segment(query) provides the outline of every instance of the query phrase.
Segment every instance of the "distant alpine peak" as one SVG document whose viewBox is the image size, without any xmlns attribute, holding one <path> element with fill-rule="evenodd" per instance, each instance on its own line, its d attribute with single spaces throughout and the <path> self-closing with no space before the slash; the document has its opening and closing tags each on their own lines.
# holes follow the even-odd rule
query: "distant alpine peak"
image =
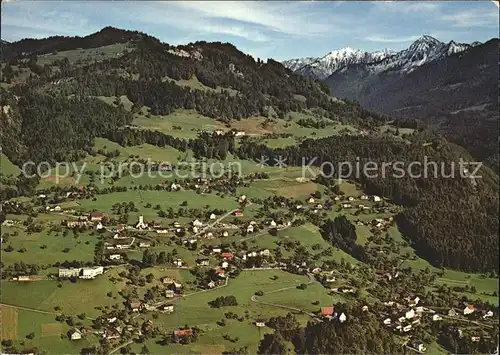
<svg viewBox="0 0 500 355">
<path fill-rule="evenodd" d="M 372 52 L 367 52 L 359 49 L 355 49 L 350 46 L 332 51 L 322 57 L 314 58 L 312 57 L 288 60 L 283 62 L 284 66 L 300 74 L 314 77 L 318 79 L 324 79 L 339 70 L 345 70 L 348 66 L 355 65 L 360 65 L 371 72 L 379 72 L 391 69 L 403 72 L 410 72 L 416 68 L 427 63 L 464 51 L 481 43 L 475 42 L 471 44 L 459 43 L 452 41 L 448 43 L 442 42 L 428 34 L 424 34 L 418 38 L 407 48 L 398 52 L 388 49 L 384 49 Z"/>
<path fill-rule="evenodd" d="M 348 46 L 343 48 L 331 51 L 325 55 L 317 58 L 311 57 L 287 60 L 283 62 L 284 66 L 294 71 L 309 76 L 313 76 L 320 79 L 324 79 L 336 71 L 348 65 L 361 64 L 366 64 L 379 61 L 395 53 L 393 51 L 386 49 L 373 52 L 368 52 L 358 49 L 353 48 Z"/>
</svg>

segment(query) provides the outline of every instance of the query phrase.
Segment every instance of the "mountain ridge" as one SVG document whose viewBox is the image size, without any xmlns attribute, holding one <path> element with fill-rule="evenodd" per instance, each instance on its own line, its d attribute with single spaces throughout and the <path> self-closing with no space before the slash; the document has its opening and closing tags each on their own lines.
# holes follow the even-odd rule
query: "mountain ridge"
<svg viewBox="0 0 500 355">
<path fill-rule="evenodd" d="M 424 34 L 417 39 L 407 48 L 400 51 L 386 49 L 370 52 L 365 51 L 348 47 L 332 51 L 325 55 L 317 58 L 311 57 L 292 59 L 283 61 L 282 64 L 293 71 L 306 76 L 311 76 L 317 79 L 323 80 L 338 71 L 353 65 L 366 65 L 370 67 L 372 71 L 399 70 L 410 71 L 417 67 L 435 60 L 438 60 L 455 53 L 461 52 L 478 45 L 481 42 L 474 42 L 470 44 L 453 42 L 444 43 L 429 35 Z M 334 54 L 332 59 L 330 61 L 331 54 Z M 337 59 L 340 54 L 341 60 Z"/>
</svg>

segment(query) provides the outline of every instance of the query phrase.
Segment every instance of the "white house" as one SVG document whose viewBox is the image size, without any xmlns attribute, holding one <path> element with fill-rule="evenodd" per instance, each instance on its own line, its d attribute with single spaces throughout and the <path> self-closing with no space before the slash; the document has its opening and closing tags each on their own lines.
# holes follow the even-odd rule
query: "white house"
<svg viewBox="0 0 500 355">
<path fill-rule="evenodd" d="M 265 249 L 261 251 L 258 253 L 262 256 L 264 256 L 269 257 L 270 255 L 270 251 L 269 249 Z"/>
<path fill-rule="evenodd" d="M 405 318 L 408 319 L 412 319 L 415 315 L 415 311 L 412 309 L 411 309 L 405 313 Z"/>
<path fill-rule="evenodd" d="M 336 281 L 336 277 L 332 275 L 329 275 L 328 277 L 327 275 L 326 282 L 331 283 Z"/>
<path fill-rule="evenodd" d="M 366 305 L 365 304 L 362 308 L 363 313 L 364 312 L 367 312 L 369 309 L 370 308 Z"/>
<path fill-rule="evenodd" d="M 271 228 L 273 228 L 277 227 L 277 223 L 273 220 L 271 220 L 270 224 L 269 224 Z"/>
<path fill-rule="evenodd" d="M 224 231 L 223 233 L 223 237 L 228 237 L 229 235 L 228 231 Z"/>
<path fill-rule="evenodd" d="M 119 260 L 121 259 L 121 255 L 119 254 L 111 254 L 110 256 L 109 254 L 109 259 L 112 260 Z"/>
<path fill-rule="evenodd" d="M 478 342 L 480 341 L 480 337 L 478 336 L 472 336 L 471 339 L 472 342 Z"/>
<path fill-rule="evenodd" d="M 174 265 L 178 267 L 182 267 L 183 263 L 181 259 L 178 259 L 174 261 Z"/>
<path fill-rule="evenodd" d="M 368 200 L 369 199 L 368 196 L 364 195 L 363 195 L 359 198 L 362 200 Z"/>
<path fill-rule="evenodd" d="M 168 230 L 166 229 L 158 229 L 160 230 L 156 230 L 157 235 L 158 234 L 164 234 L 162 235 L 167 234 L 168 234 Z"/>
<path fill-rule="evenodd" d="M 82 335 L 80 331 L 78 329 L 74 329 L 70 334 L 70 339 L 73 340 L 78 340 L 82 339 Z"/>
<path fill-rule="evenodd" d="M 256 320 L 255 323 L 256 326 L 259 327 L 265 327 L 265 321 L 263 320 Z"/>
<path fill-rule="evenodd" d="M 225 269 L 225 267 L 226 269 L 229 265 L 227 261 L 223 261 L 221 264 L 221 267 Z"/>
<path fill-rule="evenodd" d="M 162 311 L 166 313 L 172 313 L 174 310 L 174 305 L 165 305 L 162 307 Z"/>
<path fill-rule="evenodd" d="M 213 253 L 221 253 L 222 251 L 223 250 L 219 247 L 214 247 L 212 250 Z"/>
<path fill-rule="evenodd" d="M 493 317 L 494 314 L 493 313 L 491 310 L 488 310 L 488 311 L 484 313 L 483 318 L 484 319 L 488 318 L 489 317 Z"/>
<path fill-rule="evenodd" d="M 342 323 L 346 321 L 347 320 L 347 316 L 343 313 L 341 313 L 341 315 L 339 317 L 339 321 Z"/>
<path fill-rule="evenodd" d="M 215 214 L 213 212 L 210 216 L 211 221 L 212 220 L 215 220 L 217 218 Z"/>
<path fill-rule="evenodd" d="M 151 246 L 150 242 L 140 242 L 139 245 L 139 247 L 143 248 L 147 248 Z"/>
<path fill-rule="evenodd" d="M 407 332 L 411 330 L 412 328 L 412 326 L 411 325 L 407 325 L 403 327 L 402 330 L 403 332 Z"/>
<path fill-rule="evenodd" d="M 313 197 L 311 197 L 306 201 L 309 203 L 314 203 L 315 201 Z"/>
<path fill-rule="evenodd" d="M 386 325 L 390 325 L 391 323 L 391 319 L 389 318 L 385 318 L 387 319 L 384 319 L 383 323 Z"/>
<path fill-rule="evenodd" d="M 86 267 L 82 268 L 81 274 L 80 278 L 85 279 L 92 279 L 99 275 L 100 275 L 104 273 L 104 269 L 102 266 L 99 266 L 95 267 Z"/>
<path fill-rule="evenodd" d="M 410 306 L 414 306 L 418 304 L 420 300 L 421 299 L 417 296 L 413 297 L 415 298 L 410 298 L 408 299 Z M 377 219 L 377 222 L 382 223 L 382 221 L 378 221 Z"/>
<path fill-rule="evenodd" d="M 139 220 L 136 226 L 136 229 L 146 229 L 147 227 L 147 226 L 144 222 L 144 218 L 143 216 L 139 216 Z"/>
<path fill-rule="evenodd" d="M 348 197 L 348 201 L 352 202 L 353 200 L 354 202 L 354 197 L 350 196 Z"/>
<path fill-rule="evenodd" d="M 59 212 L 63 209 L 58 205 L 54 207 L 54 211 Z"/>
<path fill-rule="evenodd" d="M 199 232 L 199 228 L 197 226 L 193 226 L 192 228 L 192 232 L 195 234 L 197 234 Z"/>
<path fill-rule="evenodd" d="M 112 323 L 114 323 L 117 319 L 117 317 L 110 317 L 112 318 L 107 318 L 107 322 L 111 324 Z"/>
<path fill-rule="evenodd" d="M 252 226 L 251 224 L 247 226 L 246 231 L 248 233 L 253 233 L 254 231 L 254 229 L 253 224 Z"/>
<path fill-rule="evenodd" d="M 197 219 L 195 219 L 192 223 L 193 227 L 199 227 L 203 226 L 203 223 Z"/>
<path fill-rule="evenodd" d="M 426 348 L 423 343 L 418 342 L 414 342 L 416 343 L 413 343 L 413 348 L 415 349 L 419 352 L 425 352 L 426 350 Z"/>
<path fill-rule="evenodd" d="M 457 311 L 456 313 L 455 309 L 451 308 L 448 312 L 448 316 L 453 317 L 457 316 Z"/>
<path fill-rule="evenodd" d="M 464 308 L 463 313 L 464 315 L 468 315 L 474 313 L 475 309 L 474 305 L 468 305 Z"/>
<path fill-rule="evenodd" d="M 435 313 L 432 317 L 433 322 L 434 321 L 438 321 L 442 320 L 442 317 L 440 315 L 436 314 Z"/>
<path fill-rule="evenodd" d="M 372 196 L 373 201 L 376 202 L 380 202 L 381 200 L 382 199 L 378 196 L 374 195 L 375 196 Z"/>
<path fill-rule="evenodd" d="M 98 222 L 97 226 L 96 224 L 96 229 L 98 230 L 102 230 L 104 227 L 102 223 L 100 222 Z"/>
</svg>

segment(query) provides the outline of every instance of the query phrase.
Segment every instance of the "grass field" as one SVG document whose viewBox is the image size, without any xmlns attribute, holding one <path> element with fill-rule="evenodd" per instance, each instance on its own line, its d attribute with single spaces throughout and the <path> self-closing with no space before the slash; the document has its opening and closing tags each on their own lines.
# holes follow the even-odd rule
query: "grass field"
<svg viewBox="0 0 500 355">
<path fill-rule="evenodd" d="M 197 136 L 199 131 L 205 130 L 210 132 L 217 129 L 228 130 L 223 123 L 217 121 L 202 115 L 193 110 L 180 109 L 167 116 L 153 115 L 151 117 L 135 114 L 133 124 L 141 128 L 152 130 L 156 130 L 175 137 L 187 139 L 194 138 Z M 181 130 L 174 130 L 173 126 L 181 127 Z"/>
<path fill-rule="evenodd" d="M 186 80 L 185 79 L 177 80 L 167 77 L 165 77 L 161 80 L 166 81 L 171 81 L 175 82 L 178 86 L 187 87 L 197 90 L 208 91 L 220 93 L 220 92 L 224 91 L 228 92 L 231 96 L 235 96 L 238 92 L 238 91 L 231 88 L 226 88 L 218 87 L 214 89 L 205 85 L 199 81 L 195 74 L 190 79 Z"/>
<path fill-rule="evenodd" d="M 67 281 L 61 283 L 62 287 L 57 287 L 58 282 L 53 280 L 30 282 L 32 283 L 19 283 L 6 281 L 2 281 L 2 302 L 7 304 L 46 311 L 54 312 L 54 307 L 59 306 L 64 313 L 73 315 L 84 313 L 90 317 L 96 317 L 102 312 L 95 308 L 99 306 L 104 307 L 119 303 L 120 307 L 123 301 L 118 295 L 117 299 L 106 296 L 107 292 L 111 291 L 116 295 L 123 287 L 122 283 L 113 284 L 108 280 L 107 275 L 102 275 L 93 280 L 80 280 L 75 283 Z"/>
<path fill-rule="evenodd" d="M 46 230 L 39 233 L 35 233 L 29 234 L 22 232 L 15 236 L 11 236 L 7 245 L 11 245 L 15 249 L 11 252 L 2 251 L 2 260 L 6 265 L 16 262 L 22 261 L 30 263 L 36 263 L 40 265 L 50 265 L 58 261 L 73 260 L 88 261 L 92 261 L 94 256 L 94 247 L 97 240 L 97 236 L 91 236 L 87 233 L 80 233 L 76 240 L 71 232 L 65 237 L 60 234 L 52 233 L 50 236 Z M 24 253 L 18 252 L 21 248 L 27 249 Z M 43 244 L 47 247 L 42 249 Z M 70 251 L 64 252 L 66 248 Z"/>
<path fill-rule="evenodd" d="M 7 175 L 11 175 L 15 176 L 18 175 L 20 171 L 19 167 L 16 166 L 12 163 L 10 161 L 3 153 L 0 153 L 0 172 L 4 175 L 9 176 Z"/>
<path fill-rule="evenodd" d="M 498 295 L 498 279 L 486 277 L 486 275 L 468 273 L 452 270 L 446 270 L 443 276 L 438 278 L 437 283 L 440 284 L 445 284 L 450 287 L 458 286 L 463 288 L 466 284 L 470 287 L 474 286 L 478 292 L 474 293 L 464 292 L 463 294 L 472 299 L 480 298 L 493 304 L 498 305 L 499 303 L 498 296 L 491 296 L 491 293 L 496 291 Z M 483 293 L 488 293 L 488 295 L 481 294 Z"/>
<path fill-rule="evenodd" d="M 16 340 L 18 337 L 18 309 L 5 306 L 0 306 L 0 311 L 1 335 L 1 339 L 7 339 Z"/>
<path fill-rule="evenodd" d="M 37 64 L 42 66 L 47 65 L 52 65 L 55 61 L 67 58 L 71 64 L 80 60 L 83 61 L 99 61 L 117 57 L 123 54 L 124 50 L 130 51 L 135 48 L 126 43 L 111 44 L 113 45 L 103 46 L 98 48 L 80 49 L 71 50 L 54 53 L 39 55 L 37 58 Z"/>
</svg>

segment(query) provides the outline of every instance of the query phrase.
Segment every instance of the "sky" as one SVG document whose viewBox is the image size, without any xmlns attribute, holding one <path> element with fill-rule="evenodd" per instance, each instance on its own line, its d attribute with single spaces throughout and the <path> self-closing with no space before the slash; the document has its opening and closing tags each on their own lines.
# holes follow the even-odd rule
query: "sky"
<svg viewBox="0 0 500 355">
<path fill-rule="evenodd" d="M 261 59 L 271 58 L 281 60 L 293 58 L 321 56 L 333 50 L 348 47 L 372 51 L 386 48 L 397 50 L 406 48 L 421 35 L 426 34 L 446 42 L 453 40 L 461 42 L 485 41 L 499 35 L 499 21 L 498 8 L 493 1 L 447 2 L 429 1 L 359 1 L 296 1 L 292 2 L 278 1 L 220 1 L 164 1 L 160 2 L 148 1 L 47 1 L 3 0 L 2 5 L 1 38 L 8 41 L 15 41 L 24 38 L 40 38 L 57 35 L 87 35 L 108 26 L 145 32 L 173 45 L 184 44 L 198 40 L 230 42 L 243 51 Z"/>
</svg>

